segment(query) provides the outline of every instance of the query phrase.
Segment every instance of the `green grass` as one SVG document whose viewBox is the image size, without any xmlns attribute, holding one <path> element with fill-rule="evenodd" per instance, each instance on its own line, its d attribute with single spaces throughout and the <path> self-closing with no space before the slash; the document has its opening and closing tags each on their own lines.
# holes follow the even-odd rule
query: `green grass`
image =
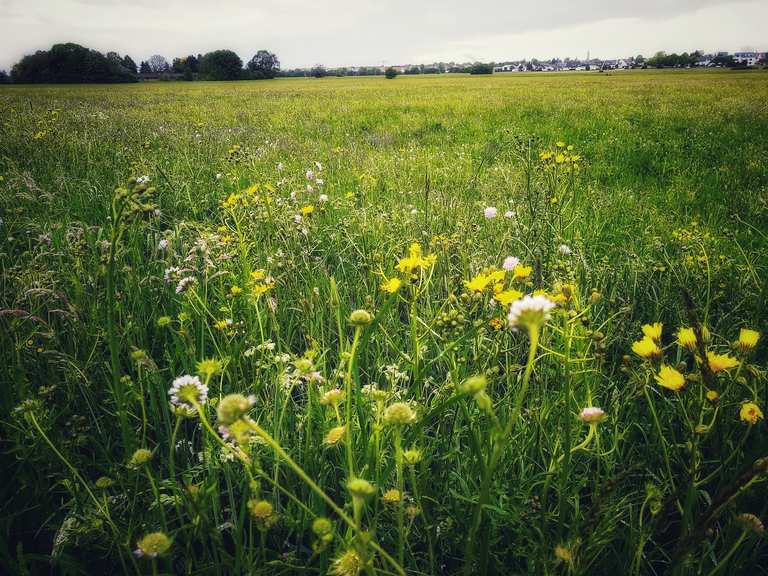
<svg viewBox="0 0 768 576">
<path fill-rule="evenodd" d="M 112 86 L 7 86 L 0 88 L 0 421 L 3 470 L 0 563 L 8 573 L 104 573 L 357 574 L 423 574 L 728 574 L 765 572 L 765 539 L 747 527 L 768 516 L 765 491 L 766 424 L 740 418 L 745 401 L 767 408 L 764 339 L 750 352 L 732 347 L 742 328 L 768 330 L 765 280 L 768 269 L 768 84 L 765 72 L 639 72 L 328 79 L 224 83 L 164 83 Z M 474 292 L 465 282 L 500 269 L 506 256 L 517 256 L 532 273 L 500 280 L 505 290 L 543 291 L 560 303 L 544 326 L 511 330 L 503 307 L 493 303 L 493 283 Z M 172 381 L 185 374 L 200 374 L 210 400 L 188 419 L 176 415 L 167 401 Z M 663 322 L 660 357 L 643 360 L 631 351 L 644 323 Z M 160 531 L 172 538 L 170 549 L 153 558 L 132 555 L 144 535 Z M 414 242 L 436 259 L 407 274 L 398 264 Z M 216 413 L 231 393 L 256 397 L 246 416 Z M 687 376 L 681 391 L 666 390 L 654 380 L 663 363 Z M 714 374 L 701 359 L 708 350 L 738 358 L 740 365 Z M 676 331 L 690 325 L 699 337 L 695 351 L 676 345 Z M 577 419 L 586 406 L 600 406 L 608 418 L 593 426 Z M 373 483 L 376 494 L 354 496 L 346 487 L 356 477 Z M 356 309 L 368 310 L 373 322 L 353 326 L 348 317 Z M 571 144 L 579 168 L 554 161 Z M 331 532 L 312 532 L 315 517 L 330 518 Z M 483 375 L 486 387 L 468 393 L 466 379 Z M 379 288 L 391 277 L 403 281 L 395 295 Z M 237 446 L 222 444 L 217 426 L 224 423 Z M 325 395 L 336 388 L 345 394 L 337 410 Z M 307 169 L 324 181 L 307 191 Z M 207 358 L 222 363 L 207 372 L 197 364 Z M 136 449 L 151 450 L 149 462 L 137 460 Z M 498 207 L 497 218 L 483 218 L 486 206 Z"/>
</svg>

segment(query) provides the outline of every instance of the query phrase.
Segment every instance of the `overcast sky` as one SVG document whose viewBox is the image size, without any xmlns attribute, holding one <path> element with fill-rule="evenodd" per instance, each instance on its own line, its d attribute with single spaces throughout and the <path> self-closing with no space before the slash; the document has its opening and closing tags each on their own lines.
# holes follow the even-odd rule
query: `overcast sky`
<svg viewBox="0 0 768 576">
<path fill-rule="evenodd" d="M 137 62 L 157 52 L 169 58 L 221 48 L 233 49 L 246 61 L 261 47 L 277 53 L 284 68 L 323 64 L 327 66 L 426 63 L 434 61 L 510 60 L 523 58 L 584 57 L 589 49 L 592 56 L 607 58 L 666 51 L 767 49 L 768 0 L 454 0 L 0 0 L 0 68 L 8 68 L 23 54 L 50 47 L 52 43 L 72 41 L 103 51 L 112 50 L 130 54 Z"/>
</svg>

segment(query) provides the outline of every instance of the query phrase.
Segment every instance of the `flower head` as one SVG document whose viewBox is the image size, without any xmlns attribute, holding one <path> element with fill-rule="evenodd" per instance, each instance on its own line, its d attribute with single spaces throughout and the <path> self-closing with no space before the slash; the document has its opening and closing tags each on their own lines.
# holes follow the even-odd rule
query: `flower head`
<svg viewBox="0 0 768 576">
<path fill-rule="evenodd" d="M 383 494 L 382 499 L 384 503 L 389 504 L 394 504 L 398 503 L 402 501 L 402 493 L 397 489 L 389 489 Z"/>
<path fill-rule="evenodd" d="M 496 207 L 492 206 L 489 206 L 484 209 L 484 217 L 487 219 L 491 219 L 496 217 L 498 212 Z"/>
<path fill-rule="evenodd" d="M 412 408 L 405 402 L 396 402 L 386 408 L 383 414 L 383 419 L 386 424 L 400 426 L 413 423 L 416 419 L 416 414 Z"/>
<path fill-rule="evenodd" d="M 391 294 L 397 293 L 403 283 L 398 277 L 393 277 L 389 279 L 386 279 L 381 283 L 380 288 L 383 292 Z"/>
<path fill-rule="evenodd" d="M 241 394 L 229 394 L 221 400 L 217 409 L 217 420 L 220 425 L 228 427 L 244 417 L 248 412 L 255 402 L 255 397 L 247 397 Z"/>
<path fill-rule="evenodd" d="M 659 372 L 655 377 L 655 379 L 660 386 L 674 391 L 678 391 L 684 387 L 685 383 L 685 376 L 674 368 L 663 364 L 660 368 Z"/>
<path fill-rule="evenodd" d="M 589 424 L 596 424 L 604 421 L 606 417 L 605 412 L 601 408 L 592 406 L 583 408 L 578 417 L 582 422 Z"/>
<path fill-rule="evenodd" d="M 524 327 L 530 330 L 539 328 L 549 320 L 551 310 L 557 305 L 546 296 L 542 295 L 532 296 L 528 295 L 511 303 L 508 316 L 508 320 L 512 328 Z"/>
<path fill-rule="evenodd" d="M 739 362 L 738 360 L 726 354 L 717 354 L 711 351 L 707 351 L 707 358 L 709 367 L 712 373 L 716 374 L 734 367 L 738 366 Z"/>
<path fill-rule="evenodd" d="M 356 498 L 365 499 L 375 494 L 376 490 L 375 486 L 366 480 L 360 478 L 356 478 L 349 481 L 347 485 L 347 488 L 352 496 Z"/>
<path fill-rule="evenodd" d="M 569 246 L 565 244 L 560 244 L 562 245 L 558 246 L 558 250 L 559 254 L 565 256 L 569 256 L 572 254 L 572 250 Z"/>
<path fill-rule="evenodd" d="M 331 573 L 335 576 L 358 576 L 362 571 L 364 567 L 364 562 L 354 549 L 349 549 L 334 560 L 331 569 Z"/>
<path fill-rule="evenodd" d="M 508 256 L 503 260 L 502 268 L 506 271 L 512 272 L 517 266 L 520 262 L 519 258 L 512 256 Z"/>
<path fill-rule="evenodd" d="M 208 393 L 208 387 L 202 383 L 197 376 L 186 375 L 178 377 L 174 380 L 169 391 L 171 402 L 174 406 L 183 407 L 191 412 L 195 410 L 194 402 L 201 405 L 206 404 Z"/>
<path fill-rule="evenodd" d="M 647 336 L 644 337 L 644 338 L 633 343 L 632 348 L 633 352 L 642 358 L 647 359 L 660 357 L 661 351 L 654 340 Z"/>
<path fill-rule="evenodd" d="M 740 417 L 743 422 L 750 424 L 755 424 L 764 418 L 763 412 L 757 404 L 753 402 L 747 402 L 742 405 L 740 411 Z"/>
<path fill-rule="evenodd" d="M 697 342 L 695 331 L 691 328 L 681 327 L 677 333 L 677 344 L 690 350 L 694 350 L 696 346 Z"/>
<path fill-rule="evenodd" d="M 743 354 L 748 352 L 756 346 L 760 337 L 760 333 L 757 331 L 741 327 L 738 340 L 734 343 L 734 347 Z"/>
<path fill-rule="evenodd" d="M 653 324 L 646 324 L 642 326 L 642 331 L 645 337 L 652 339 L 654 342 L 659 343 L 661 339 L 663 324 L 658 322 Z"/>
<path fill-rule="evenodd" d="M 137 543 L 137 549 L 133 552 L 137 557 L 147 556 L 151 558 L 155 558 L 160 555 L 164 554 L 170 549 L 172 542 L 170 538 L 163 532 L 155 532 L 144 535 Z"/>
</svg>

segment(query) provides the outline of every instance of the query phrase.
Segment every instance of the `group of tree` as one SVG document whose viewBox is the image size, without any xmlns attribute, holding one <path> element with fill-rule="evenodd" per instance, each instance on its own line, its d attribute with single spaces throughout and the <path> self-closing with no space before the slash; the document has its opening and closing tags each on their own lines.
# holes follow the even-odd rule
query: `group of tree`
<svg viewBox="0 0 768 576">
<path fill-rule="evenodd" d="M 694 66 L 703 56 L 702 52 L 698 51 L 690 53 L 685 52 L 680 54 L 675 53 L 667 54 L 666 52 L 660 51 L 646 61 L 647 65 L 656 68 L 668 68 L 672 67 L 679 68 Z"/>
<path fill-rule="evenodd" d="M 0 84 L 11 80 L 18 83 L 100 83 L 133 82 L 143 79 L 221 80 L 262 79 L 272 79 L 280 72 L 280 64 L 276 55 L 266 50 L 259 50 L 245 66 L 239 56 L 231 50 L 218 50 L 204 54 L 191 55 L 173 59 L 172 64 L 162 55 L 156 54 L 137 65 L 129 55 L 121 56 L 115 52 L 102 53 L 73 43 L 55 44 L 50 50 L 42 50 L 25 56 L 14 65 L 9 76 L 4 71 L 0 71 Z"/>
<path fill-rule="evenodd" d="M 122 57 L 115 52 L 110 52 L 105 55 L 97 51 L 72 43 L 54 44 L 50 50 L 41 50 L 23 57 L 11 70 L 11 78 L 13 82 L 26 83 L 102 83 L 133 82 L 137 81 L 136 63 L 128 56 Z"/>
</svg>

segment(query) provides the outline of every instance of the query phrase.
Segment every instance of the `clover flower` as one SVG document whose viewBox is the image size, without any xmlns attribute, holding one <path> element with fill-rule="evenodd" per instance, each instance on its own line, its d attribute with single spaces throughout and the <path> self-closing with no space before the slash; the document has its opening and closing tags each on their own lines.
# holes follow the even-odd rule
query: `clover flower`
<svg viewBox="0 0 768 576">
<path fill-rule="evenodd" d="M 498 213 L 497 208 L 493 206 L 489 206 L 484 209 L 484 217 L 487 219 L 492 219 L 496 217 Z"/>
<path fill-rule="evenodd" d="M 545 295 L 540 295 L 532 296 L 528 295 L 511 303 L 508 318 L 509 323 L 512 328 L 524 327 L 530 330 L 539 328 L 547 322 L 551 316 L 550 312 L 557 305 Z"/>
<path fill-rule="evenodd" d="M 596 424 L 601 422 L 605 420 L 606 416 L 605 412 L 601 408 L 592 406 L 583 408 L 578 417 L 582 422 L 589 424 Z"/>
<path fill-rule="evenodd" d="M 558 251 L 560 255 L 565 256 L 570 256 L 572 253 L 572 249 L 568 246 L 566 244 L 562 244 L 558 247 Z"/>
<path fill-rule="evenodd" d="M 193 401 L 201 405 L 206 403 L 208 395 L 208 387 L 202 383 L 197 376 L 185 375 L 175 378 L 168 393 L 174 406 L 182 407 L 190 411 L 196 410 Z"/>
<path fill-rule="evenodd" d="M 513 272 L 520 262 L 519 258 L 512 256 L 507 256 L 503 262 L 502 267 L 506 271 Z"/>
</svg>

